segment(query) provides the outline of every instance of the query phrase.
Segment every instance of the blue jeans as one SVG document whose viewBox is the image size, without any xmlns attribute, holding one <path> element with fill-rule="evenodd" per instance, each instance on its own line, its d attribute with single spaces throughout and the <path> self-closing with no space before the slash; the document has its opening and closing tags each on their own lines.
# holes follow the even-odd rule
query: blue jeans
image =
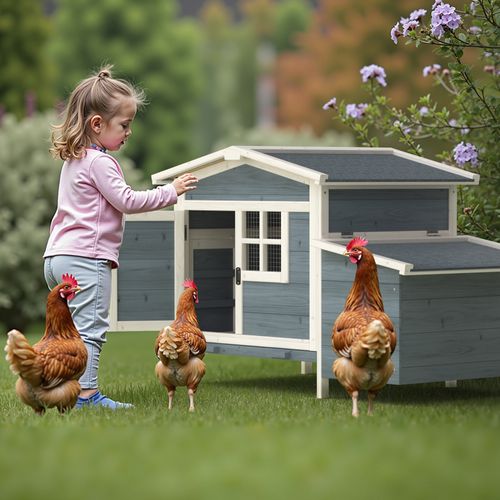
<svg viewBox="0 0 500 500">
<path fill-rule="evenodd" d="M 103 259 L 95 259 L 65 255 L 44 258 L 44 272 L 46 283 L 50 289 L 61 282 L 62 275 L 66 273 L 72 274 L 77 280 L 81 290 L 68 304 L 76 327 L 88 351 L 88 358 L 86 370 L 80 379 L 81 389 L 93 389 L 98 388 L 98 372 L 100 353 L 103 345 L 106 341 L 106 333 L 109 327 L 109 313 L 111 290 L 111 263 Z"/>
</svg>

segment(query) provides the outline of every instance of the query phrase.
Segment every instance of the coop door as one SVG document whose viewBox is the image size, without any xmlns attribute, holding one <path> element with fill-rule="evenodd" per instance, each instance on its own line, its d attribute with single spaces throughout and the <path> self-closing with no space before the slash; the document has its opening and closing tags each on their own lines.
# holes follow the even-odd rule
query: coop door
<svg viewBox="0 0 500 500">
<path fill-rule="evenodd" d="M 194 278 L 199 290 L 199 302 L 196 306 L 197 315 L 200 327 L 204 332 L 217 332 L 234 333 L 234 212 L 226 211 L 190 211 L 188 235 L 190 254 L 190 267 L 192 271 L 189 275 Z"/>
<path fill-rule="evenodd" d="M 113 271 L 113 282 L 110 315 L 111 330 L 126 331 L 156 331 L 175 319 L 175 287 L 176 283 L 175 266 L 183 263 L 176 263 L 174 242 L 176 213 L 172 211 L 160 211 L 126 217 L 123 241 L 120 252 L 120 267 Z"/>
</svg>

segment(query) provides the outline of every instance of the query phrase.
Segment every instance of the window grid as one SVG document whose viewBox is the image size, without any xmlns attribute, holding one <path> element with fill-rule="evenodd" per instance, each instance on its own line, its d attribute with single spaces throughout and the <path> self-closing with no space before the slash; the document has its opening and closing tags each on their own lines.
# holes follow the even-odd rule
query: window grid
<svg viewBox="0 0 500 500">
<path fill-rule="evenodd" d="M 247 211 L 244 217 L 244 229 L 243 254 L 245 269 L 249 271 L 272 272 L 281 272 L 282 266 L 282 216 L 281 212 L 269 212 Z"/>
</svg>

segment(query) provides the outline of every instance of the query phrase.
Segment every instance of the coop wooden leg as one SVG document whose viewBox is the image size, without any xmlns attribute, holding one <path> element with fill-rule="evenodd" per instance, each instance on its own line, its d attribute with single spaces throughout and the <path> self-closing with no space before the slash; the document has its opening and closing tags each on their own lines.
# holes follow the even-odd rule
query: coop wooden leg
<svg viewBox="0 0 500 500">
<path fill-rule="evenodd" d="M 302 375 L 311 374 L 312 372 L 312 362 L 309 362 L 301 361 L 301 373 Z"/>
<path fill-rule="evenodd" d="M 445 382 L 445 387 L 448 388 L 456 388 L 457 386 L 457 380 L 448 380 L 446 381 Z"/>
<path fill-rule="evenodd" d="M 328 398 L 329 396 L 329 379 L 318 376 L 317 379 L 317 398 L 319 399 Z"/>
</svg>

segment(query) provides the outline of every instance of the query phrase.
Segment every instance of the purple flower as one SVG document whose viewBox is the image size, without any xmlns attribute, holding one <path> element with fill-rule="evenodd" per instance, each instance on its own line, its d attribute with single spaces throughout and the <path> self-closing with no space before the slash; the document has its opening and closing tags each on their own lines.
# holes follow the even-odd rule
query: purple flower
<svg viewBox="0 0 500 500">
<path fill-rule="evenodd" d="M 476 13 L 477 5 L 477 1 L 472 1 L 469 6 L 470 11 L 473 15 L 474 14 Z"/>
<path fill-rule="evenodd" d="M 347 104 L 346 107 L 346 115 L 347 117 L 351 117 L 355 119 L 359 119 L 363 117 L 365 112 L 368 107 L 369 106 L 365 103 L 360 103 L 362 104 Z"/>
<path fill-rule="evenodd" d="M 435 0 L 434 5 L 433 3 L 432 9 L 434 9 L 440 4 L 442 4 L 442 0 Z"/>
<path fill-rule="evenodd" d="M 461 22 L 461 16 L 455 12 L 455 7 L 441 3 L 438 4 L 434 3 L 431 19 L 432 34 L 439 38 L 444 34 L 446 29 L 453 31 L 458 28 Z"/>
<path fill-rule="evenodd" d="M 336 98 L 334 97 L 331 99 L 323 105 L 322 109 L 325 110 L 332 109 L 336 109 Z"/>
<path fill-rule="evenodd" d="M 401 36 L 402 36 L 402 34 L 399 30 L 399 22 L 395 24 L 391 30 L 390 35 L 392 40 L 396 45 L 398 42 L 398 37 Z"/>
<path fill-rule="evenodd" d="M 478 153 L 477 149 L 473 144 L 469 143 L 464 143 L 463 141 L 456 145 L 453 151 L 455 160 L 458 166 L 463 166 L 469 162 L 473 166 L 477 166 L 478 162 Z"/>
<path fill-rule="evenodd" d="M 421 116 L 425 116 L 428 115 L 429 111 L 429 108 L 426 106 L 422 106 L 419 111 L 419 112 Z"/>
<path fill-rule="evenodd" d="M 466 127 L 463 127 L 460 131 L 461 135 L 467 135 L 470 131 L 470 129 Z"/>
<path fill-rule="evenodd" d="M 420 9 L 413 11 L 410 15 L 409 19 L 419 21 L 427 12 L 427 10 L 423 9 Z"/>
<path fill-rule="evenodd" d="M 419 26 L 419 22 L 417 20 L 413 20 L 409 19 L 411 20 L 404 20 L 406 21 L 403 25 L 403 36 L 407 36 L 409 32 L 414 30 L 415 28 Z"/>
<path fill-rule="evenodd" d="M 385 80 L 386 76 L 384 68 L 383 67 L 373 64 L 368 66 L 361 67 L 360 73 L 362 76 L 362 82 L 366 82 L 371 79 L 375 78 L 379 84 L 385 87 L 387 84 Z"/>
<path fill-rule="evenodd" d="M 476 35 L 482 34 L 481 33 L 482 31 L 480 27 L 476 26 L 471 26 L 468 30 L 471 34 Z"/>
<path fill-rule="evenodd" d="M 441 65 L 437 64 L 432 64 L 434 65 L 431 65 L 424 67 L 423 72 L 423 76 L 426 77 L 430 75 L 434 75 L 439 73 L 441 69 Z"/>
<path fill-rule="evenodd" d="M 456 119 L 450 119 L 448 123 L 450 126 L 451 127 L 456 128 L 458 125 L 458 123 Z"/>
</svg>

